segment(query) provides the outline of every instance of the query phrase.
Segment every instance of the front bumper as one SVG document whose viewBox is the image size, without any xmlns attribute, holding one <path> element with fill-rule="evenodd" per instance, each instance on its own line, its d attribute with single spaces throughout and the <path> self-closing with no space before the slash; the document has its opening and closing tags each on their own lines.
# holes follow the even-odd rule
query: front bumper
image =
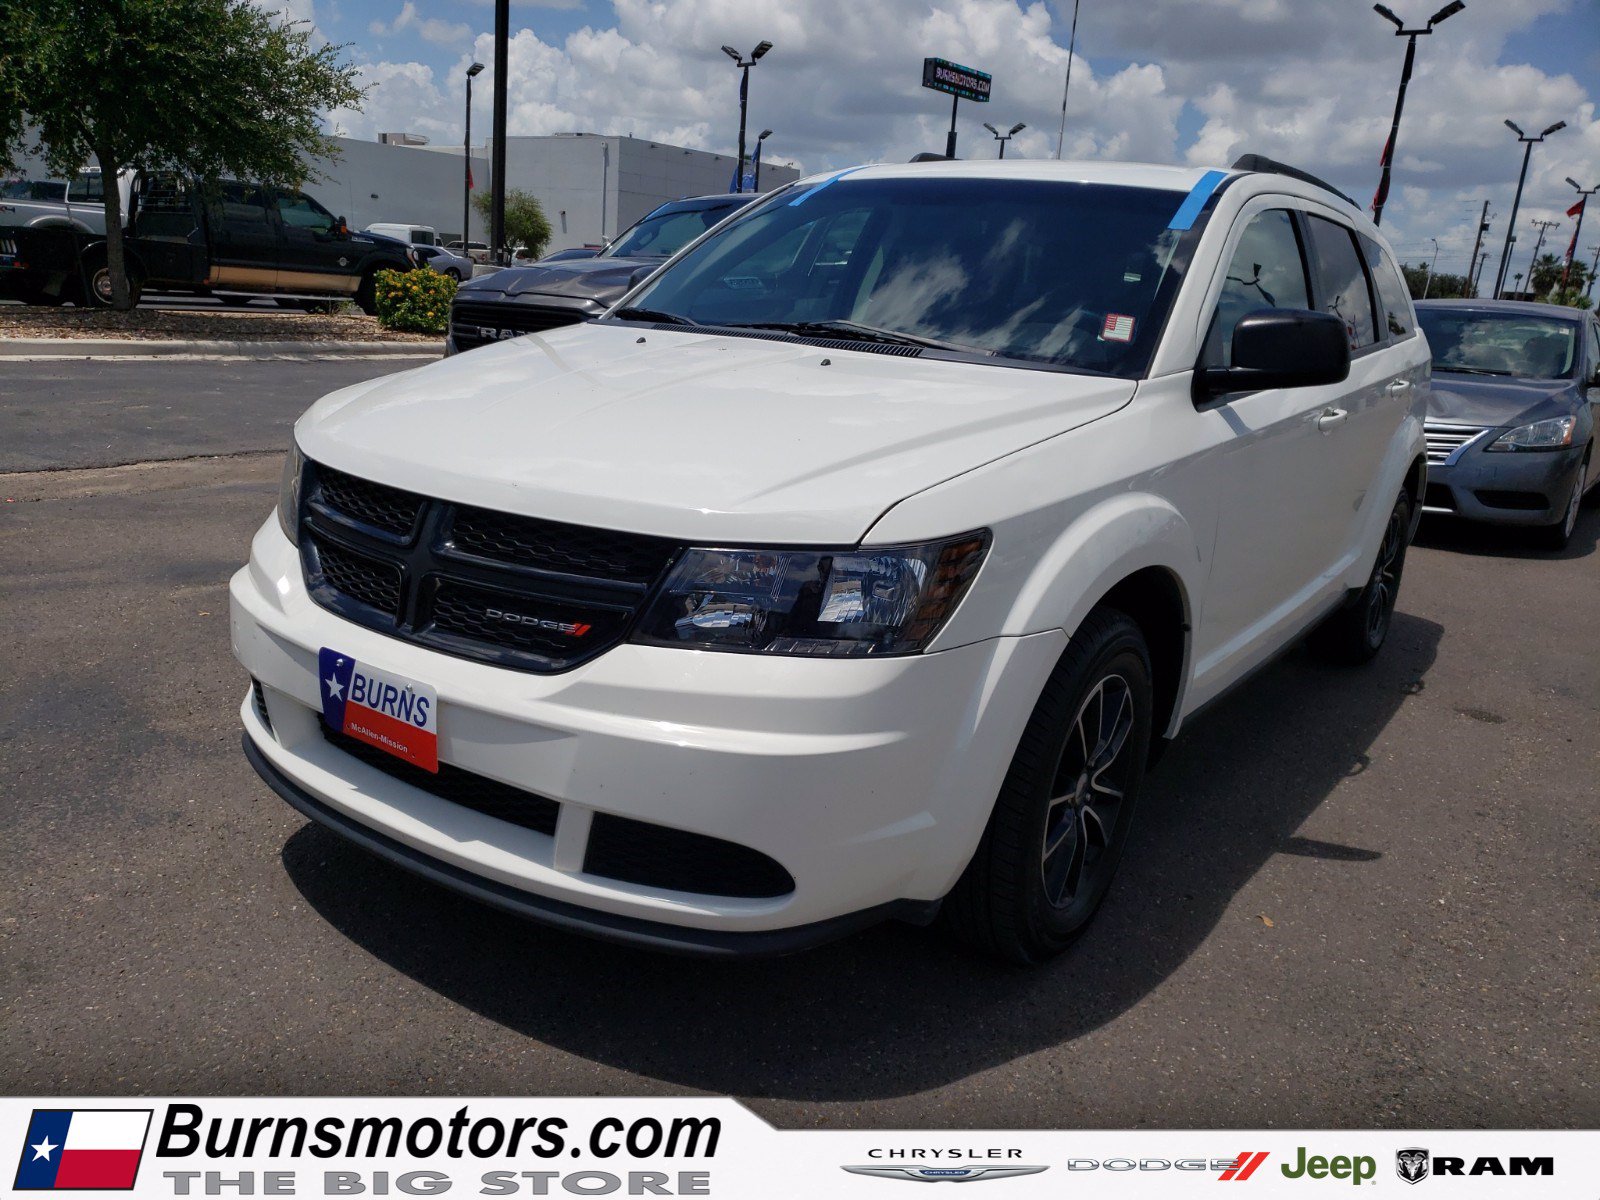
<svg viewBox="0 0 1600 1200">
<path fill-rule="evenodd" d="M 263 688 L 267 722 L 248 697 L 241 707 L 248 756 L 276 791 L 303 812 L 413 870 L 529 917 L 649 946 L 717 953 L 772 953 L 797 948 L 890 915 L 926 916 L 953 884 L 977 844 L 1024 723 L 1066 641 L 1059 631 L 903 658 L 821 661 L 622 645 L 565 674 L 539 675 L 455 658 L 357 626 L 317 606 L 305 592 L 298 554 L 271 518 L 256 534 L 251 561 L 231 583 L 231 631 L 235 655 Z M 317 655 L 324 645 L 438 689 L 440 761 L 558 802 L 554 836 L 487 816 L 412 786 L 351 756 L 321 736 Z M 585 872 L 587 841 L 596 814 L 608 814 L 733 842 L 775 859 L 795 880 L 786 896 L 754 898 L 664 890 Z"/>
<path fill-rule="evenodd" d="M 1429 463 L 1424 512 L 1504 525 L 1545 526 L 1561 521 L 1585 451 L 1581 445 L 1555 451 L 1489 452 L 1483 449 L 1505 430 L 1492 429 L 1444 463 Z"/>
</svg>

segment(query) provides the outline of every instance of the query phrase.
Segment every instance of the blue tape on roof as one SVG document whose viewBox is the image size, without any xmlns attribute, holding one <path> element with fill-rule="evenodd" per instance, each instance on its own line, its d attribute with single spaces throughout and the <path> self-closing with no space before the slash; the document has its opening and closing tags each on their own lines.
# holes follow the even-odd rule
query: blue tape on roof
<svg viewBox="0 0 1600 1200">
<path fill-rule="evenodd" d="M 808 189 L 787 203 L 791 206 L 797 206 L 812 196 L 830 186 L 839 179 L 860 169 L 860 167 L 852 167 L 838 172 L 820 183 Z"/>
<path fill-rule="evenodd" d="M 1210 170 L 1198 180 L 1172 218 L 1168 228 L 1181 231 L 1190 229 L 1206 203 L 1226 176 L 1226 172 L 1218 170 Z"/>
</svg>

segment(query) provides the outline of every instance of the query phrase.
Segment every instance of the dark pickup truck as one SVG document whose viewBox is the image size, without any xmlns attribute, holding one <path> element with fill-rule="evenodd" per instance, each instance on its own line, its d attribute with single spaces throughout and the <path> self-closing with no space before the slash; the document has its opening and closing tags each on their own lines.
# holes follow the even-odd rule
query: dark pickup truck
<svg viewBox="0 0 1600 1200">
<path fill-rule="evenodd" d="M 229 180 L 206 184 L 170 173 L 140 174 L 130 190 L 125 244 L 130 284 L 136 296 L 145 289 L 205 294 L 216 292 L 347 297 L 368 313 L 374 312 L 374 275 L 381 269 L 410 270 L 418 265 L 412 249 L 396 239 L 354 231 L 304 191 Z M 104 236 L 70 228 L 0 228 L 0 289 L 34 304 L 57 304 L 69 299 L 101 306 L 113 301 Z"/>
</svg>

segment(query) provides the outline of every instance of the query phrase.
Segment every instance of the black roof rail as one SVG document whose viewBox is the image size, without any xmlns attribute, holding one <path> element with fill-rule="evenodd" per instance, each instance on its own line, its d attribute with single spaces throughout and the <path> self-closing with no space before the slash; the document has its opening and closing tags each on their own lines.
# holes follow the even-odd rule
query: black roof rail
<svg viewBox="0 0 1600 1200">
<path fill-rule="evenodd" d="M 915 155 L 908 161 L 911 163 L 916 163 L 942 161 L 953 161 L 950 157 L 944 154 L 929 152 L 922 152 Z"/>
<path fill-rule="evenodd" d="M 1239 157 L 1232 165 L 1232 169 L 1240 171 L 1272 173 L 1291 177 L 1321 188 L 1339 197 L 1359 211 L 1361 207 L 1356 201 L 1324 180 L 1308 172 L 1262 155 L 1246 154 Z"/>
</svg>

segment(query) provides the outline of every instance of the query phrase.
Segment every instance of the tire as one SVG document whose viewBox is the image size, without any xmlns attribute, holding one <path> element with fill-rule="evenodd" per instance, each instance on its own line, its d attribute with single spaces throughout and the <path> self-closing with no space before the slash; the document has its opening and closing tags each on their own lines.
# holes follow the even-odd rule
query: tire
<svg viewBox="0 0 1600 1200">
<path fill-rule="evenodd" d="M 464 278 L 460 270 L 452 267 L 447 269 L 444 273 L 458 284 L 462 282 Z"/>
<path fill-rule="evenodd" d="M 108 261 L 98 260 L 89 268 L 87 284 L 84 289 L 89 307 L 107 309 L 114 305 Z M 142 296 L 142 280 L 137 271 L 130 264 L 125 267 L 132 306 L 137 308 Z"/>
<path fill-rule="evenodd" d="M 1543 527 L 1534 531 L 1535 543 L 1547 550 L 1556 551 L 1564 550 L 1569 543 L 1583 502 L 1588 471 L 1593 451 L 1586 453 L 1579 467 L 1562 519 L 1554 525 Z"/>
<path fill-rule="evenodd" d="M 1342 665 L 1358 665 L 1372 660 L 1382 648 L 1390 628 L 1400 585 L 1409 541 L 1412 507 L 1409 494 L 1403 490 L 1399 494 L 1386 524 L 1371 574 L 1365 586 L 1325 619 L 1312 633 L 1310 643 L 1313 650 L 1326 661 Z"/>
<path fill-rule="evenodd" d="M 375 297 L 375 271 L 368 271 L 362 275 L 360 283 L 353 297 L 353 301 L 367 316 L 377 316 L 377 309 Z"/>
<path fill-rule="evenodd" d="M 941 918 L 951 935 L 1003 961 L 1025 965 L 1042 963 L 1067 948 L 1085 930 L 1106 895 L 1127 840 L 1147 762 L 1151 734 L 1152 678 L 1148 649 L 1140 629 L 1128 616 L 1111 609 L 1097 609 L 1085 620 L 1054 669 L 1026 725 L 976 853 L 942 907 Z"/>
</svg>

